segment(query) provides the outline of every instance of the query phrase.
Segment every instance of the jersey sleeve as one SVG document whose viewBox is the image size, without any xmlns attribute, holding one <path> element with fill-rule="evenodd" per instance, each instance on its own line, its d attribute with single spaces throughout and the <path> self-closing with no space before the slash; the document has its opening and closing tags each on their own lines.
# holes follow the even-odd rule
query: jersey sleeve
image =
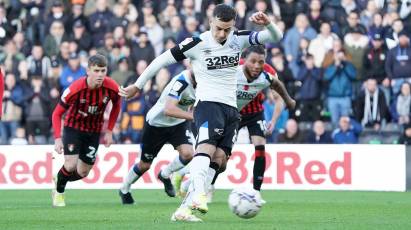
<svg viewBox="0 0 411 230">
<path fill-rule="evenodd" d="M 238 30 L 240 31 L 235 31 L 234 34 L 235 35 L 237 36 L 240 43 L 240 45 L 242 48 L 246 48 L 252 45 L 260 45 L 256 39 L 257 34 L 258 32 L 247 30 Z"/>
<path fill-rule="evenodd" d="M 244 48 L 254 45 L 263 45 L 268 42 L 277 42 L 281 40 L 283 36 L 283 34 L 279 28 L 273 23 L 271 23 L 266 26 L 265 25 L 265 30 L 259 31 L 253 31 L 245 30 L 235 31 L 235 35 L 237 35 L 240 42 L 241 47 Z"/>
<path fill-rule="evenodd" d="M 194 58 L 198 52 L 197 47 L 199 46 L 197 46 L 202 40 L 198 37 L 189 37 L 191 38 L 187 38 L 179 44 L 170 50 L 174 58 L 177 62 L 183 60 L 187 58 Z"/>
<path fill-rule="evenodd" d="M 186 80 L 184 78 L 182 74 L 173 84 L 171 88 L 168 93 L 168 96 L 172 97 L 178 100 L 181 100 L 181 98 L 185 89 L 188 87 L 188 84 Z"/>
<path fill-rule="evenodd" d="M 68 109 L 72 103 L 72 99 L 75 94 L 77 90 L 75 86 L 76 85 L 72 85 L 70 86 L 64 90 L 60 98 L 60 102 L 59 103 L 63 108 Z"/>
</svg>

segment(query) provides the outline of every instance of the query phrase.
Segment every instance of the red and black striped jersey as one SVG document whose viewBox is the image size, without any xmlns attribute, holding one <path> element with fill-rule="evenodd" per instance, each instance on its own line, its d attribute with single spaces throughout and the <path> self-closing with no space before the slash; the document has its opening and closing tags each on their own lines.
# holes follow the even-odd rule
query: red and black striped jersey
<svg viewBox="0 0 411 230">
<path fill-rule="evenodd" d="M 252 114 L 259 113 L 263 111 L 263 105 L 262 105 L 265 99 L 265 96 L 263 92 L 259 92 L 256 97 L 252 98 L 254 99 L 248 103 L 240 112 L 241 115 L 247 115 Z M 264 66 L 264 71 L 268 72 L 270 74 L 275 76 L 277 74 L 276 73 L 275 69 L 271 66 L 269 64 L 265 63 Z M 243 62 L 241 59 L 240 63 L 242 64 Z"/>
<path fill-rule="evenodd" d="M 66 127 L 70 127 L 80 131 L 94 133 L 101 133 L 104 121 L 104 112 L 109 101 L 112 101 L 113 106 L 110 117 L 108 130 L 112 130 L 119 113 L 121 100 L 118 94 L 118 86 L 116 82 L 109 77 L 105 77 L 102 86 L 94 89 L 90 89 L 87 84 L 87 77 L 82 77 L 71 84 L 63 93 L 60 101 L 53 114 L 53 127 L 55 131 L 55 138 L 60 137 L 60 129 L 57 124 L 61 124 L 61 115 L 67 110 L 64 125 Z"/>
</svg>

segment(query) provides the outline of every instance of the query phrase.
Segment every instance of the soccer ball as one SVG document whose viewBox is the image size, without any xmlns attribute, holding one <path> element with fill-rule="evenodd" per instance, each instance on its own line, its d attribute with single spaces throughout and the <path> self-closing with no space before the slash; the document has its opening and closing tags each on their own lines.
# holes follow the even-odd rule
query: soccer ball
<svg viewBox="0 0 411 230">
<path fill-rule="evenodd" d="M 233 213 L 241 218 L 247 219 L 255 217 L 259 212 L 261 207 L 261 197 L 259 193 L 253 189 L 251 188 L 239 188 L 237 189 L 232 190 L 229 196 L 228 200 L 228 204 L 230 209 Z"/>
</svg>

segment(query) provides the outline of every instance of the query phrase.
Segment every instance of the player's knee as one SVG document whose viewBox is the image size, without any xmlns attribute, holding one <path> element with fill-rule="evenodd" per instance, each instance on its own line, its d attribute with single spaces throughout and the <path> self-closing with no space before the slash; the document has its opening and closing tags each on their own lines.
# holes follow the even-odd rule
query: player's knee
<svg viewBox="0 0 411 230">
<path fill-rule="evenodd" d="M 140 161 L 138 167 L 141 173 L 143 173 L 150 169 L 152 162 L 148 162 Z"/>
<path fill-rule="evenodd" d="M 82 178 L 87 177 L 90 171 L 91 170 L 85 169 L 81 170 L 79 170 L 77 171 L 78 175 L 82 177 Z"/>
<path fill-rule="evenodd" d="M 191 160 L 193 157 L 194 151 L 189 149 L 184 149 L 180 151 L 180 155 L 181 159 L 187 162 L 187 161 L 191 161 Z"/>
<path fill-rule="evenodd" d="M 78 165 L 74 164 L 73 164 L 69 162 L 65 162 L 64 165 L 64 167 L 67 172 L 74 172 L 76 170 L 76 166 Z"/>
</svg>

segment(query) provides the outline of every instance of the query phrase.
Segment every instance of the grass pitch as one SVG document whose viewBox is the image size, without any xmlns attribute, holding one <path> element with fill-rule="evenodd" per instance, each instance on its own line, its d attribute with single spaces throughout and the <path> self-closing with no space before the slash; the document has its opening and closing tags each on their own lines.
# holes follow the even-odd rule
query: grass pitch
<svg viewBox="0 0 411 230">
<path fill-rule="evenodd" d="M 159 229 L 163 230 L 178 229 L 236 230 L 241 229 L 253 230 L 272 229 L 384 229 L 411 229 L 411 193 L 377 192 L 346 192 L 324 191 L 263 191 L 262 195 L 267 202 L 257 217 L 248 220 L 240 219 L 230 212 L 227 205 L 228 190 L 217 190 L 214 201 L 209 207 L 209 213 L 201 217 L 205 223 L 174 223 L 170 221 L 171 215 L 180 203 L 180 199 L 167 197 L 162 190 L 134 190 L 133 194 L 137 204 L 130 206 L 124 206 L 120 204 L 120 199 L 116 190 L 66 190 L 66 208 L 51 208 L 50 190 L 0 190 L 0 229 L 98 229 Z"/>
</svg>

